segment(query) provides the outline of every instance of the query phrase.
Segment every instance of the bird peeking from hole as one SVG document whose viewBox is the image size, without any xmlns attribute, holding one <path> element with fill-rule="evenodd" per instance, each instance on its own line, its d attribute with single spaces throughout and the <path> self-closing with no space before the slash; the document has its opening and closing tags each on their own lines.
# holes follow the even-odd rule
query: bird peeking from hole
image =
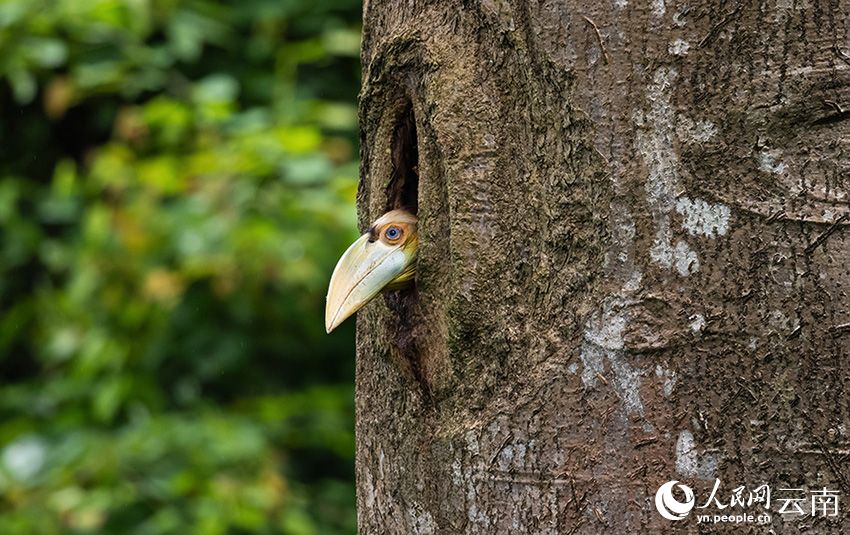
<svg viewBox="0 0 850 535">
<path fill-rule="evenodd" d="M 398 209 L 386 213 L 373 223 L 365 234 L 355 241 L 343 254 L 337 264 L 331 277 L 326 302 L 325 323 L 327 334 L 384 290 L 396 290 L 411 286 L 415 275 L 415 263 L 418 245 L 417 217 L 404 210 Z"/>
</svg>

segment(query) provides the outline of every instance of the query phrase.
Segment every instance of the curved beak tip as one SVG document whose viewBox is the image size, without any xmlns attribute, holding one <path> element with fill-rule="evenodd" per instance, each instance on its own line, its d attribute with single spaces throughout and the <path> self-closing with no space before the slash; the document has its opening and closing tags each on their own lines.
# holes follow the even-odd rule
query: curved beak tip
<svg viewBox="0 0 850 535">
<path fill-rule="evenodd" d="M 332 316 L 331 316 L 327 314 L 326 315 L 325 321 L 326 333 L 329 334 L 339 325 L 339 322 L 334 321 Z"/>
<path fill-rule="evenodd" d="M 344 321 L 368 303 L 399 276 L 403 273 L 411 261 L 411 256 L 400 247 L 387 245 L 380 242 L 370 242 L 368 233 L 356 240 L 340 258 L 331 278 L 327 296 L 325 319 L 326 332 L 329 333 Z"/>
</svg>

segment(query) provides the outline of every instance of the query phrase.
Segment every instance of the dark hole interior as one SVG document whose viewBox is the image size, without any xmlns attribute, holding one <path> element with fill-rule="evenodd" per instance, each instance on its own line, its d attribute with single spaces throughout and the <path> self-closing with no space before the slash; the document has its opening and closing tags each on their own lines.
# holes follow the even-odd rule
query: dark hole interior
<svg viewBox="0 0 850 535">
<path fill-rule="evenodd" d="M 419 181 L 418 166 L 418 144 L 415 119 L 412 104 L 408 101 L 402 108 L 392 132 L 391 153 L 393 168 L 393 173 L 387 188 L 387 210 L 402 208 L 416 214 L 418 210 L 418 185 Z"/>
<path fill-rule="evenodd" d="M 393 128 L 391 142 L 392 174 L 386 189 L 386 210 L 403 208 L 415 215 L 418 210 L 418 191 L 419 179 L 418 156 L 418 143 L 415 116 L 411 102 L 406 101 L 401 108 Z M 419 350 L 415 326 L 418 306 L 418 289 L 414 286 L 385 294 L 386 302 L 393 315 L 393 339 L 400 353 L 410 366 L 410 371 L 422 390 L 425 400 L 431 400 L 430 388 L 422 367 L 423 356 Z"/>
</svg>

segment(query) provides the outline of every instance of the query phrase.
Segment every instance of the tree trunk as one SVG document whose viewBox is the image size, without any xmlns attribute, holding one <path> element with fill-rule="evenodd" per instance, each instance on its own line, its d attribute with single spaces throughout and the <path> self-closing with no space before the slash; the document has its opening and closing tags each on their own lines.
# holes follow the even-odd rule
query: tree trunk
<svg viewBox="0 0 850 535">
<path fill-rule="evenodd" d="M 416 289 L 386 294 L 358 314 L 357 465 L 360 533 L 581 533 L 767 531 L 763 525 L 698 524 L 695 511 L 680 521 L 665 520 L 654 505 L 657 488 L 671 479 L 690 486 L 701 506 L 719 480 L 718 501 L 728 503 L 736 487 L 771 486 L 770 528 L 779 533 L 850 533 L 850 515 L 779 515 L 780 489 L 802 489 L 804 498 L 823 487 L 850 494 L 850 297 L 850 1 L 782 0 L 774 2 L 510 0 L 452 2 L 369 1 L 364 6 L 361 181 L 358 204 L 362 228 L 389 208 L 404 205 L 419 212 L 421 236 Z M 711 504 L 704 513 L 758 512 L 757 506 L 720 509 Z"/>
</svg>

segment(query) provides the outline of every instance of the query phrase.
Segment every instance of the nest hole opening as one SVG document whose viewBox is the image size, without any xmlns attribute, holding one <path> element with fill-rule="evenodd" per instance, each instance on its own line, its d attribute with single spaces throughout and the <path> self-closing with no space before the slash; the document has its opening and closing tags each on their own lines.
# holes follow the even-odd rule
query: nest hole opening
<svg viewBox="0 0 850 535">
<path fill-rule="evenodd" d="M 416 216 L 418 209 L 419 169 L 418 142 L 415 117 L 412 103 L 408 100 L 403 105 L 393 128 L 391 143 L 392 175 L 387 187 L 386 194 L 387 201 L 386 210 L 405 209 Z"/>
<path fill-rule="evenodd" d="M 386 210 L 403 209 L 415 215 L 418 211 L 419 177 L 419 155 L 416 122 L 412 102 L 406 99 L 401 106 L 394 125 L 390 142 L 392 169 L 392 174 L 386 189 Z M 418 337 L 419 331 L 416 326 L 419 315 L 419 296 L 415 282 L 410 288 L 389 292 L 385 296 L 387 305 L 393 312 L 393 320 L 394 342 L 420 389 L 426 404 L 431 402 L 431 390 L 423 365 L 423 358 Z"/>
</svg>

